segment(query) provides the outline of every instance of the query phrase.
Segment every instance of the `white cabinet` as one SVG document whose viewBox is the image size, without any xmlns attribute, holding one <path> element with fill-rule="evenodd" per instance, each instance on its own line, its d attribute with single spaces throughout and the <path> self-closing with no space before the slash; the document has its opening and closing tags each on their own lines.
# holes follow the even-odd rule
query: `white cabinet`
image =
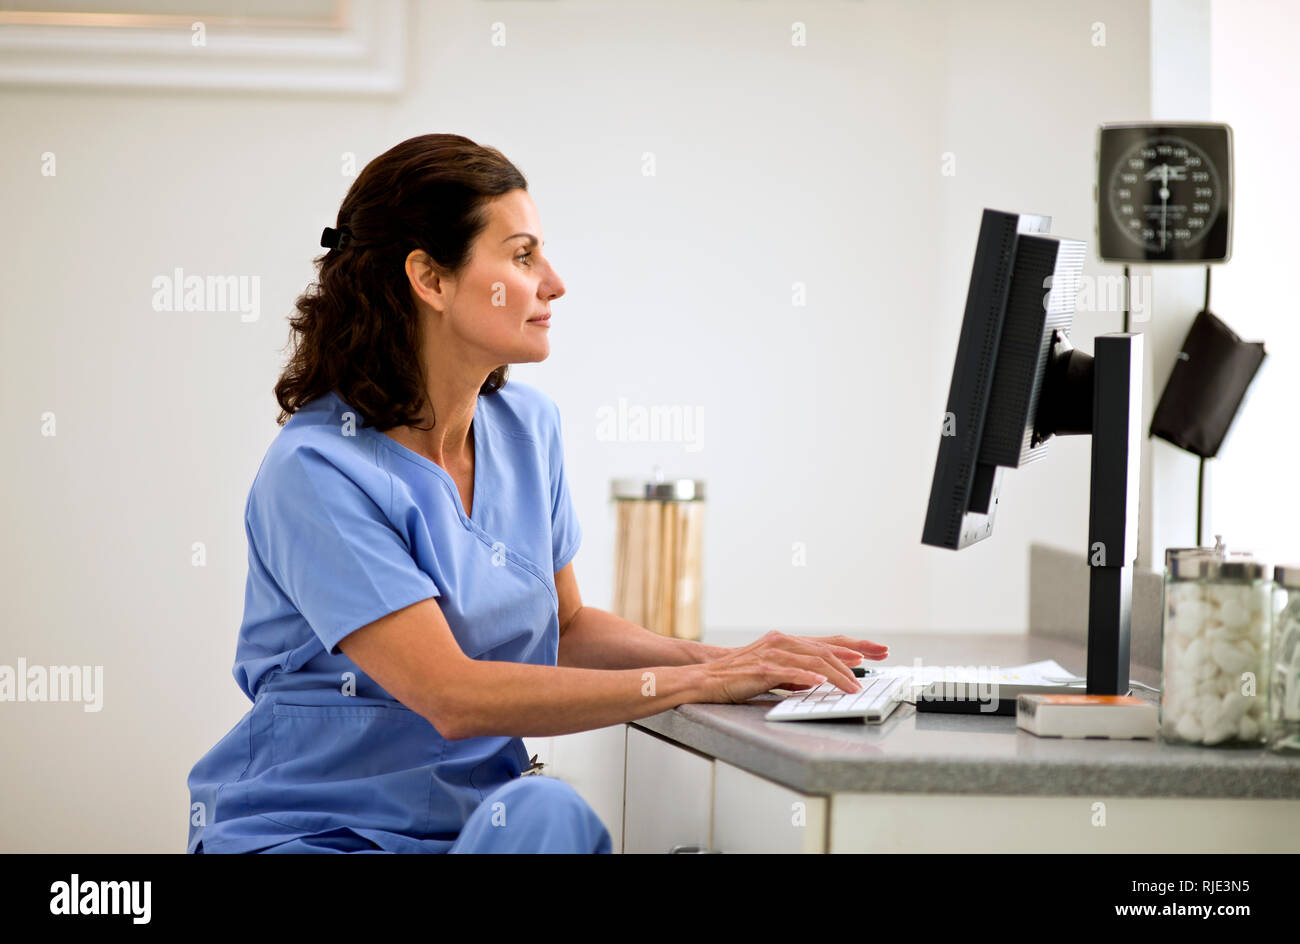
<svg viewBox="0 0 1300 944">
<path fill-rule="evenodd" d="M 538 758 L 547 764 L 542 774 L 557 777 L 572 786 L 592 808 L 610 832 L 613 854 L 621 853 L 624 816 L 624 795 L 627 725 L 620 723 L 612 726 L 539 740 L 548 742 L 546 756 Z M 526 739 L 526 746 L 530 753 L 542 753 Z"/>
<path fill-rule="evenodd" d="M 667 853 L 676 848 L 693 847 L 705 852 L 711 848 L 714 761 L 628 724 L 627 729 L 623 851 L 627 853 Z"/>
<path fill-rule="evenodd" d="M 1221 853 L 1294 851 L 1300 830 L 1300 800 L 1234 798 L 970 795 L 847 793 L 811 797 L 628 724 L 626 738 L 626 778 L 623 817 L 623 851 L 664 853 L 680 845 L 721 853 L 866 853 L 1043 852 L 1126 853 L 1151 851 Z"/>
<path fill-rule="evenodd" d="M 714 766 L 713 816 L 713 849 L 723 853 L 821 853 L 826 851 L 828 804 L 826 798 L 804 795 L 715 759 Z"/>
<path fill-rule="evenodd" d="M 1295 852 L 1300 834 L 1300 801 L 1262 799 L 1081 796 L 998 796 L 911 794 L 900 795 L 841 793 L 833 795 L 828 850 L 834 853 L 1150 853 L 1244 853 Z"/>
<path fill-rule="evenodd" d="M 667 853 L 675 848 L 726 853 L 820 853 L 826 850 L 829 805 L 826 798 L 807 796 L 629 725 L 627 729 L 627 755 L 624 815 L 624 852 Z"/>
</svg>

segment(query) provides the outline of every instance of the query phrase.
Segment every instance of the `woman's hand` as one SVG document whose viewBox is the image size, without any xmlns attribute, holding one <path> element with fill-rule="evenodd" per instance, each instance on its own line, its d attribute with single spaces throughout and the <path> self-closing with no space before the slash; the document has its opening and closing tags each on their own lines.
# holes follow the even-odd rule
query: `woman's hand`
<svg viewBox="0 0 1300 944">
<path fill-rule="evenodd" d="M 860 687 L 850 667 L 859 664 L 864 657 L 878 661 L 887 658 L 889 647 L 864 640 L 856 640 L 843 636 L 812 637 L 790 636 L 773 630 L 747 646 L 736 648 L 701 664 L 704 670 L 704 684 L 695 701 L 713 703 L 739 703 L 775 688 L 805 689 L 828 681 L 847 692 L 857 691 Z"/>
</svg>

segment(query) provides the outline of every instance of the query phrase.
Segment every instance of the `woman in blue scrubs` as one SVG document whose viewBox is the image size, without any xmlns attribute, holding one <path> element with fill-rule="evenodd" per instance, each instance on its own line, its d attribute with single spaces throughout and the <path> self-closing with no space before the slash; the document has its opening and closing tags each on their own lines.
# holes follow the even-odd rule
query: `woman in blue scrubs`
<svg viewBox="0 0 1300 944">
<path fill-rule="evenodd" d="M 775 634 L 736 649 L 665 638 L 581 602 L 572 565 L 582 537 L 564 473 L 560 414 L 553 400 L 532 385 L 507 380 L 507 364 L 542 361 L 549 355 L 550 303 L 564 294 L 563 284 L 542 253 L 541 227 L 523 175 L 498 152 L 456 135 L 434 134 L 408 139 L 368 164 L 339 208 L 339 229 L 327 228 L 318 281 L 297 301 L 291 358 L 275 388 L 282 426 L 255 475 L 245 509 L 249 575 L 233 675 L 253 707 L 191 770 L 189 852 L 609 852 L 610 832 L 575 790 L 555 778 L 529 775 L 522 737 L 563 734 L 633 720 L 691 701 L 739 702 L 778 685 L 810 685 L 827 678 L 855 690 L 850 664 L 886 655 L 886 647 L 842 637 L 816 639 Z"/>
</svg>

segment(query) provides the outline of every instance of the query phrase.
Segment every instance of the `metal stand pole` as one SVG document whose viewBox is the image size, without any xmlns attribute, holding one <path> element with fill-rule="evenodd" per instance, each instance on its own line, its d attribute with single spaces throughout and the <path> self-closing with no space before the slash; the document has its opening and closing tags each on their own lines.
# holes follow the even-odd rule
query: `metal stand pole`
<svg viewBox="0 0 1300 944">
<path fill-rule="evenodd" d="M 1089 542 L 1090 586 L 1088 623 L 1087 694 L 1126 694 L 1129 690 L 1132 589 L 1136 553 L 1140 486 L 1142 334 L 1102 334 L 1095 339 L 1091 465 Z"/>
</svg>

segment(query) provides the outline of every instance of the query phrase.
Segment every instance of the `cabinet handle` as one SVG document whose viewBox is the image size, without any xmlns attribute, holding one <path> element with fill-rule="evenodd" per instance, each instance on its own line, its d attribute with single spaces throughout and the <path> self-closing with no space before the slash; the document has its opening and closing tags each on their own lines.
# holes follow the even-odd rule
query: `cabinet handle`
<svg viewBox="0 0 1300 944">
<path fill-rule="evenodd" d="M 719 854 L 714 850 L 710 850 L 702 849 L 699 845 L 683 844 L 677 844 L 670 848 L 669 854 Z"/>
</svg>

